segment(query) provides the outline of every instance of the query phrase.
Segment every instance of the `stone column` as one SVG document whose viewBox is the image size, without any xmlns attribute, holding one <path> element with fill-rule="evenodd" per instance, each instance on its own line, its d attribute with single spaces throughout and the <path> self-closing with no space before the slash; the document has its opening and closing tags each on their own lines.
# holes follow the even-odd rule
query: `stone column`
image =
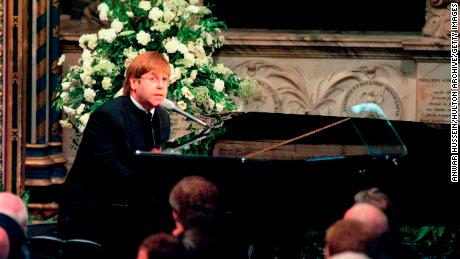
<svg viewBox="0 0 460 259">
<path fill-rule="evenodd" d="M 26 136 L 25 125 L 26 112 L 25 111 L 27 79 L 27 69 L 29 60 L 28 53 L 29 44 L 28 39 L 29 25 L 26 20 L 29 14 L 29 1 L 25 0 L 9 0 L 3 2 L 2 6 L 6 6 L 2 10 L 5 17 L 3 27 L 4 46 L 5 52 L 3 67 L 4 74 L 3 81 L 3 118 L 2 154 L 3 156 L 3 182 L 5 190 L 19 194 L 24 191 L 24 166 L 25 150 L 24 145 Z"/>
<path fill-rule="evenodd" d="M 3 122 L 3 101 L 1 101 L 0 104 L 0 191 L 3 190 L 4 175 L 3 166 L 3 126 L 2 128 Z M 4 72 L 3 65 L 3 3 L 4 2 L 0 1 L 0 84 L 3 86 L 3 76 Z M 3 100 L 3 87 L 1 87 L 0 88 L 0 100 Z"/>
</svg>

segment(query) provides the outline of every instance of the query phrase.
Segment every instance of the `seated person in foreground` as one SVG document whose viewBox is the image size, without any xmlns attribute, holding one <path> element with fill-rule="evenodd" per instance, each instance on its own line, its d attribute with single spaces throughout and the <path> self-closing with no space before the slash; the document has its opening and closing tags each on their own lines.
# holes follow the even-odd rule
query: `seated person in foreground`
<svg viewBox="0 0 460 259">
<path fill-rule="evenodd" d="M 175 185 L 170 193 L 169 202 L 173 210 L 172 215 L 176 226 L 171 235 L 163 233 L 152 235 L 151 240 L 161 239 L 166 242 L 164 249 L 170 246 L 175 247 L 174 251 L 177 251 L 176 242 L 180 243 L 184 250 L 187 258 L 241 258 L 236 256 L 237 250 L 232 244 L 232 236 L 222 223 L 222 217 L 220 208 L 219 193 L 217 188 L 214 184 L 202 177 L 198 176 L 189 176 L 184 178 Z M 142 253 L 143 247 L 141 246 L 138 256 Z"/>
<path fill-rule="evenodd" d="M 25 244 L 27 229 L 28 212 L 26 207 L 21 198 L 11 193 L 3 192 L 0 195 L 0 259 L 7 258 L 28 258 L 29 253 Z"/>
</svg>

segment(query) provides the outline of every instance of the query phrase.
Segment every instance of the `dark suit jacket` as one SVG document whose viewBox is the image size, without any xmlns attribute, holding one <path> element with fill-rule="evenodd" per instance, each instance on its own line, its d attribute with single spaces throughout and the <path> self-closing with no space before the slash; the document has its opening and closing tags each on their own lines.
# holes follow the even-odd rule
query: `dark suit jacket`
<svg viewBox="0 0 460 259">
<path fill-rule="evenodd" d="M 138 197 L 131 192 L 136 189 L 137 172 L 133 157 L 135 150 L 148 151 L 162 143 L 166 142 L 170 133 L 170 122 L 168 113 L 161 107 L 156 108 L 153 119 L 149 114 L 135 106 L 130 97 L 122 96 L 109 101 L 92 113 L 85 130 L 77 154 L 75 161 L 67 177 L 64 187 L 64 194 L 60 203 L 61 211 L 64 217 L 70 217 L 69 225 L 76 221 L 82 226 L 86 225 L 85 220 L 93 224 L 98 221 L 107 219 L 107 212 L 114 208 L 128 206 L 130 197 Z M 90 214 L 87 219 L 82 219 Z"/>
</svg>

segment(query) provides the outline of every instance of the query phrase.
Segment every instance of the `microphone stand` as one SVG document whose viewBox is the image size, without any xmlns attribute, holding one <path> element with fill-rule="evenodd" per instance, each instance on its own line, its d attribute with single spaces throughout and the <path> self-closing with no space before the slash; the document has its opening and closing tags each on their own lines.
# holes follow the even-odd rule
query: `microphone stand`
<svg viewBox="0 0 460 259">
<path fill-rule="evenodd" d="M 178 146 L 171 148 L 164 149 L 166 150 L 161 153 L 165 154 L 181 154 L 181 152 L 179 150 L 199 142 L 207 138 L 211 128 L 207 128 L 194 137 L 186 142 L 181 144 Z"/>
<path fill-rule="evenodd" d="M 390 121 L 386 116 L 381 107 L 374 103 L 363 103 L 353 106 L 351 109 L 353 114 L 358 114 L 365 111 L 367 112 L 371 112 L 375 114 L 382 119 L 386 121 L 386 123 L 392 131 L 401 145 L 403 150 L 401 156 L 407 155 L 408 152 L 407 147 L 402 140 L 396 130 L 393 126 Z M 357 126 L 352 122 L 352 124 L 355 129 L 355 130 L 363 142 L 364 144 L 371 154 L 375 152 L 376 151 L 371 150 L 371 149 L 364 139 Z"/>
</svg>

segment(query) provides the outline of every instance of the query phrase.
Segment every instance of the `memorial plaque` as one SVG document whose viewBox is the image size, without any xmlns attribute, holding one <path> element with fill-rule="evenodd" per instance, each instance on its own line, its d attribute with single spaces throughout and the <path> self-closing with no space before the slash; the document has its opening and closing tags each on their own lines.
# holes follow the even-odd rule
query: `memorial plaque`
<svg viewBox="0 0 460 259">
<path fill-rule="evenodd" d="M 417 121 L 436 123 L 450 123 L 450 78 L 439 79 L 441 78 L 419 78 L 417 84 Z"/>
</svg>

